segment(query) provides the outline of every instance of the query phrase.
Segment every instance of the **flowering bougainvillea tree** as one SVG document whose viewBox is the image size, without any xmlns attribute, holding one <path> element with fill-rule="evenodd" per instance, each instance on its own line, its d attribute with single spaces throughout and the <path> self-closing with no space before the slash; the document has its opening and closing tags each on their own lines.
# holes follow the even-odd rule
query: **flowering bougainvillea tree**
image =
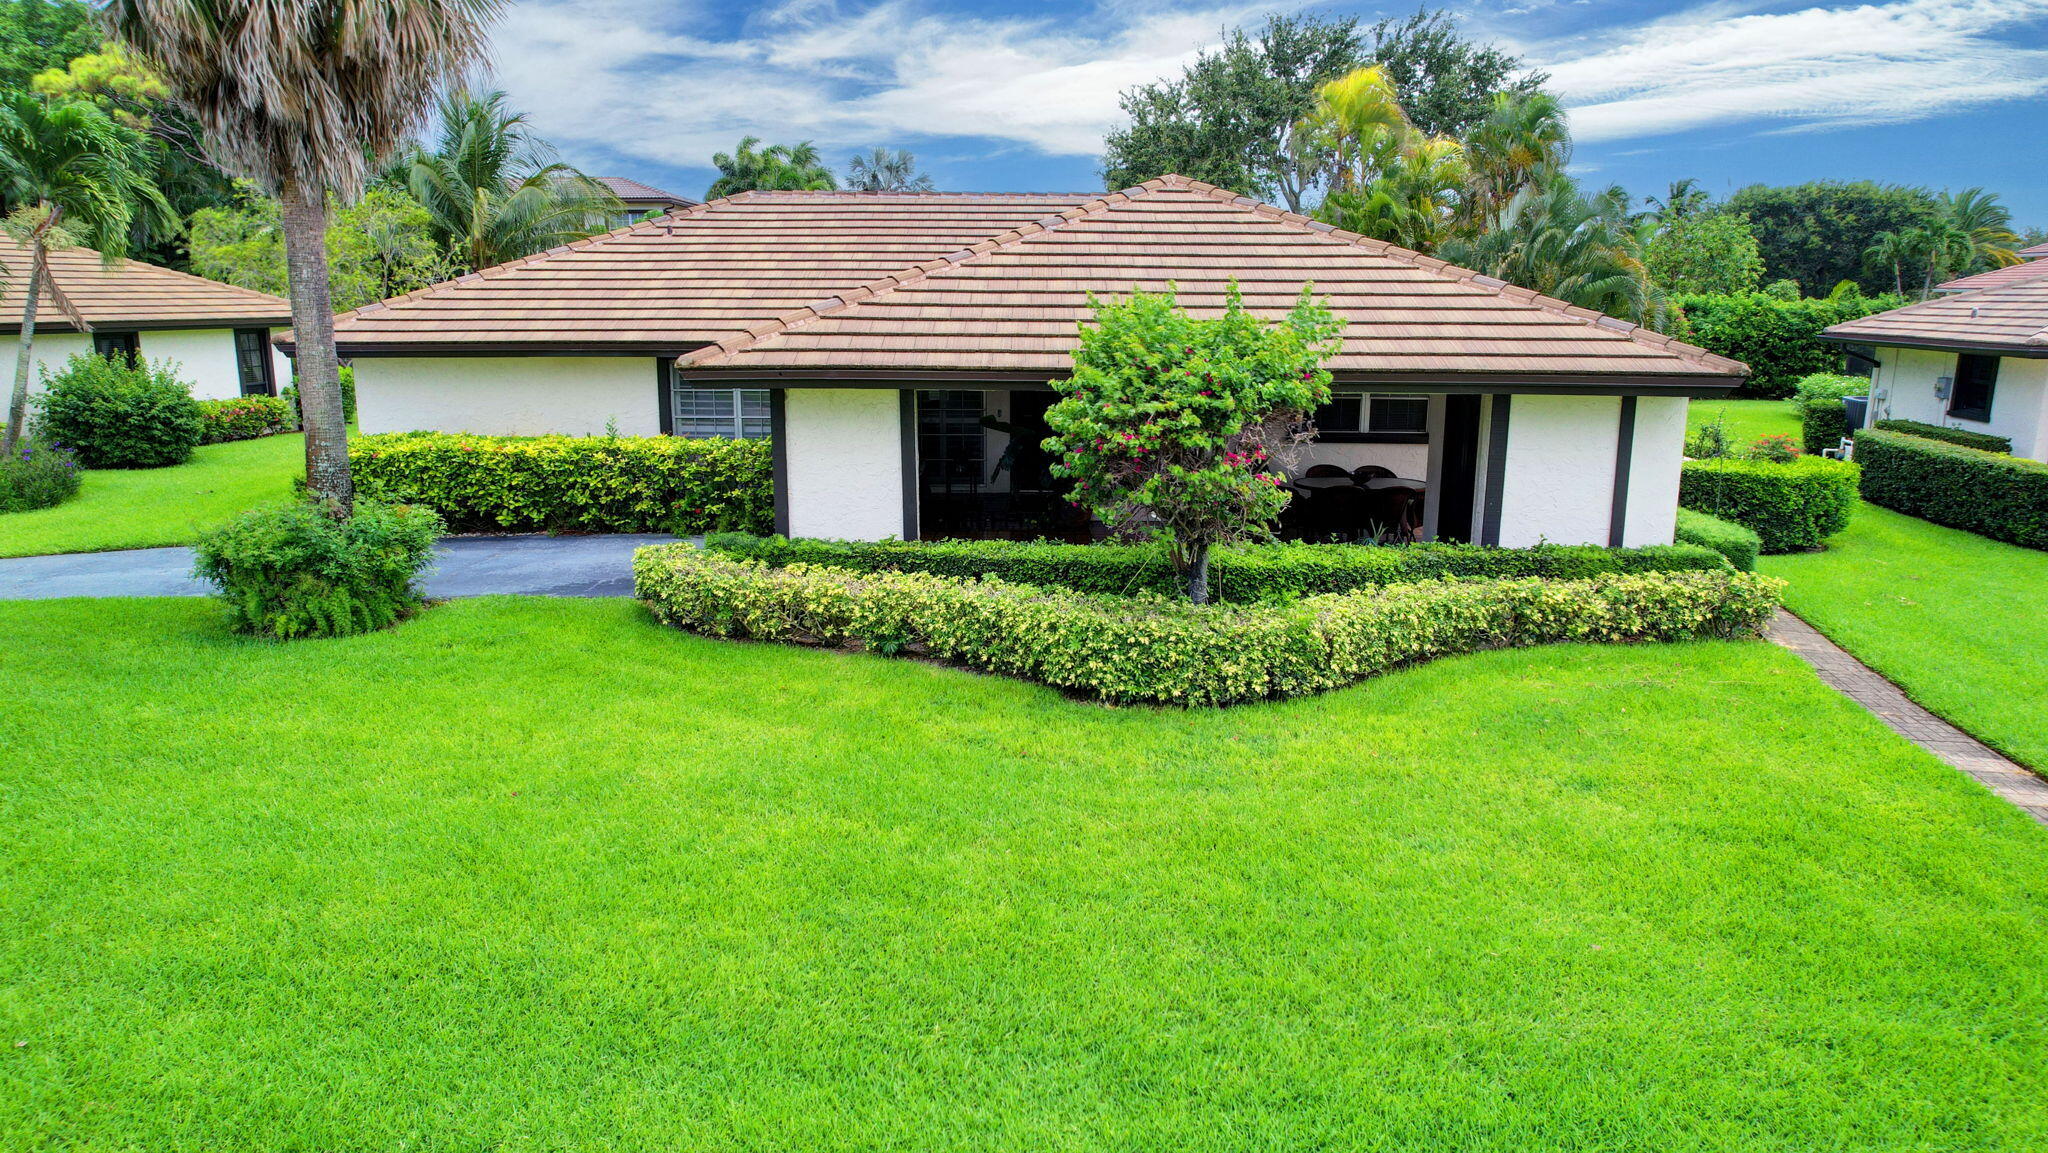
<svg viewBox="0 0 2048 1153">
<path fill-rule="evenodd" d="M 1095 322 L 1083 325 L 1071 376 L 1051 383 L 1063 398 L 1047 411 L 1054 474 L 1072 482 L 1071 498 L 1121 535 L 1151 534 L 1164 541 L 1194 603 L 1207 602 L 1208 554 L 1212 546 L 1268 536 L 1291 496 L 1273 455 L 1306 435 L 1308 414 L 1331 397 L 1324 361 L 1337 350 L 1342 321 L 1313 300 L 1308 286 L 1287 316 L 1271 324 L 1246 311 L 1233 281 L 1221 316 L 1196 318 L 1181 308 L 1174 290 L 1111 301 L 1090 298 Z"/>
</svg>

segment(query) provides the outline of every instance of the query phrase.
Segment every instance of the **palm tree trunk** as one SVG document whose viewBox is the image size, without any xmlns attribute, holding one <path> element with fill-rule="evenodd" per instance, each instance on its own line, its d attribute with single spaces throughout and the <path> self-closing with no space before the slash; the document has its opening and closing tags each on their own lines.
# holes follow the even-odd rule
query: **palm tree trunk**
<svg viewBox="0 0 2048 1153">
<path fill-rule="evenodd" d="M 16 368 L 9 406 L 4 441 L 0 443 L 0 457 L 12 454 L 24 431 L 35 327 L 44 271 L 44 261 L 38 252 L 32 252 L 30 276 L 23 309 Z"/>
<path fill-rule="evenodd" d="M 352 514 L 353 490 L 347 455 L 346 420 L 340 391 L 325 240 L 328 221 L 323 190 L 288 180 L 281 189 L 282 218 L 296 348 L 295 365 L 304 431 L 307 487 L 314 498 L 330 502 L 342 518 Z"/>
</svg>

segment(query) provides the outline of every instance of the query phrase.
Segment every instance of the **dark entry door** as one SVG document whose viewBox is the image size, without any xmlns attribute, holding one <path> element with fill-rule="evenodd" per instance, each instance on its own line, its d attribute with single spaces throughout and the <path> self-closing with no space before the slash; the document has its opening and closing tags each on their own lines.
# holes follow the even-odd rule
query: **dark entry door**
<svg viewBox="0 0 2048 1153">
<path fill-rule="evenodd" d="M 984 393 L 970 390 L 924 390 L 917 393 L 920 535 L 929 539 L 979 535 L 983 485 L 986 474 L 985 431 L 981 424 Z"/>
<path fill-rule="evenodd" d="M 1480 396 L 1455 394 L 1447 397 L 1441 478 L 1436 496 L 1438 504 L 1437 540 L 1469 543 L 1475 537 L 1473 520 L 1476 472 L 1479 456 Z"/>
</svg>

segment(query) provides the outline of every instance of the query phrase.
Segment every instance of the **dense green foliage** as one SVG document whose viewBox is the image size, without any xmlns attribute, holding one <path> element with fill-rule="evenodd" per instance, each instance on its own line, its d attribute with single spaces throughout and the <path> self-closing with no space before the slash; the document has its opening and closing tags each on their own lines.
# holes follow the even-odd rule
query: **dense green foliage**
<svg viewBox="0 0 2048 1153">
<path fill-rule="evenodd" d="M 81 485 L 80 471 L 74 454 L 64 447 L 30 437 L 19 441 L 13 450 L 0 458 L 0 515 L 54 507 L 76 495 Z"/>
<path fill-rule="evenodd" d="M 1903 304 L 1898 298 L 1850 296 L 1828 299 L 1782 299 L 1763 292 L 1731 295 L 1696 295 L 1673 298 L 1686 314 L 1689 342 L 1748 364 L 1752 374 L 1737 394 L 1758 397 L 1791 396 L 1799 380 L 1818 373 L 1838 373 L 1842 363 L 1841 347 L 1820 341 L 1820 333 L 1828 327 Z"/>
<path fill-rule="evenodd" d="M 94 52 L 102 36 L 89 7 L 76 0 L 0 0 L 0 90 L 28 91 L 32 77 L 50 68 L 63 68 L 72 59 Z"/>
<path fill-rule="evenodd" d="M 816 147 L 809 140 L 793 145 L 773 145 L 757 151 L 758 137 L 748 136 L 742 139 L 733 154 L 717 153 L 711 162 L 720 174 L 706 191 L 706 199 L 716 199 L 754 190 L 787 191 L 822 191 L 836 189 L 837 181 Z"/>
<path fill-rule="evenodd" d="M 1719 518 L 1695 509 L 1681 507 L 1677 511 L 1674 539 L 1679 546 L 1688 545 L 1710 549 L 1721 555 L 1738 571 L 1754 571 L 1761 548 L 1761 538 L 1755 531 L 1737 523 Z"/>
<path fill-rule="evenodd" d="M 344 365 L 337 369 L 337 383 L 341 395 L 344 420 L 351 425 L 357 420 L 357 392 L 354 366 Z M 295 424 L 303 422 L 299 407 L 298 390 L 295 383 L 282 390 L 281 396 L 291 407 Z"/>
<path fill-rule="evenodd" d="M 767 440 L 689 439 L 670 437 L 555 436 L 524 438 L 434 433 L 402 433 L 360 437 L 350 441 L 350 466 L 363 493 L 434 507 L 456 531 L 531 531 L 660 532 L 767 531 L 772 521 L 771 449 Z"/>
<path fill-rule="evenodd" d="M 335 309 L 348 310 L 424 287 L 453 275 L 456 267 L 429 230 L 432 220 L 427 210 L 402 189 L 376 184 L 351 204 L 330 197 L 326 244 L 332 297 Z M 244 186 L 234 204 L 202 209 L 191 216 L 189 242 L 192 270 L 202 276 L 280 296 L 289 295 L 279 203 Z"/>
<path fill-rule="evenodd" d="M 1863 470 L 1861 490 L 1865 500 L 1909 515 L 2030 548 L 2048 549 L 2048 464 L 1905 433 L 1873 428 L 1858 433 L 1854 457 Z"/>
<path fill-rule="evenodd" d="M 1795 387 L 1792 403 L 1801 420 L 1801 438 L 1805 452 L 1815 455 L 1838 448 L 1849 432 L 1843 398 L 1868 394 L 1871 384 L 1867 377 L 1821 372 L 1802 378 Z"/>
<path fill-rule="evenodd" d="M 2010 454 L 2012 450 L 2011 438 L 1904 419 L 1884 419 L 1871 423 L 1873 428 L 1941 441 L 1991 453 Z"/>
<path fill-rule="evenodd" d="M 1108 597 L 1034 586 L 897 571 L 862 572 L 805 565 L 776 569 L 681 544 L 642 549 L 635 558 L 635 593 L 662 622 L 718 636 L 858 647 L 888 655 L 910 651 L 1119 703 L 1220 705 L 1324 691 L 1406 665 L 1457 653 L 1556 642 L 1618 642 L 1754 635 L 1775 609 L 1777 581 L 1727 570 L 1599 576 L 1578 582 L 1537 579 L 1407 584 L 1248 605 L 1196 605 L 1161 597 Z"/>
<path fill-rule="evenodd" d="M 1736 214 L 1716 211 L 1679 216 L 1661 221 L 1643 248 L 1642 258 L 1650 280 L 1668 292 L 1691 294 L 1730 294 L 1752 292 L 1760 286 L 1764 267 L 1758 244 L 1745 217 Z"/>
<path fill-rule="evenodd" d="M 1857 499 L 1857 464 L 1805 455 L 1790 463 L 1740 459 L 1694 460 L 1685 462 L 1681 473 L 1680 504 L 1745 526 L 1758 533 L 1765 554 L 1818 548 L 1846 526 Z"/>
<path fill-rule="evenodd" d="M 40 434 L 72 450 L 83 468 L 152 468 L 185 463 L 200 443 L 205 426 L 199 403 L 192 397 L 189 384 L 178 378 L 170 362 L 132 363 L 123 357 L 105 358 L 88 352 L 72 355 L 63 370 L 45 380 L 44 391 L 34 400 Z"/>
<path fill-rule="evenodd" d="M 349 636 L 389 626 L 419 608 L 424 602 L 418 584 L 444 526 L 431 510 L 416 505 L 385 505 L 359 499 L 350 518 L 339 518 L 322 506 L 305 500 L 251 511 L 200 538 L 195 547 L 196 575 L 215 585 L 236 631 L 283 639 Z"/>
<path fill-rule="evenodd" d="M 1892 270 L 1866 264 L 1865 252 L 1881 233 L 1913 228 L 1935 213 L 1935 198 L 1924 189 L 1884 185 L 1869 181 L 1816 181 L 1798 185 L 1778 187 L 1754 185 L 1736 191 L 1725 204 L 1726 210 L 1746 217 L 1758 242 L 1766 281 L 1792 279 L 1808 296 L 1823 296 L 1844 280 L 1857 282 L 1867 294 L 1894 290 Z"/>
<path fill-rule="evenodd" d="M 1329 397 L 1330 374 L 1321 365 L 1336 350 L 1342 325 L 1328 309 L 1313 302 L 1308 286 L 1289 315 L 1272 325 L 1247 311 L 1233 280 L 1221 316 L 1196 319 L 1181 308 L 1172 290 L 1106 302 L 1089 296 L 1095 322 L 1082 325 L 1072 373 L 1051 383 L 1062 398 L 1046 411 L 1053 475 L 1072 482 L 1071 496 L 1118 533 L 1141 532 L 1164 542 L 1194 601 L 1207 599 L 1207 555 L 1212 546 L 1266 537 L 1291 497 L 1270 454 Z"/>
<path fill-rule="evenodd" d="M 1240 603 L 1341 592 L 1438 579 L 1491 579 L 1514 578 L 1582 579 L 1605 574 L 1703 570 L 1721 567 L 1720 558 L 1708 549 L 1680 545 L 1625 549 L 1554 545 L 1515 549 L 1444 543 L 1379 546 L 1273 543 L 1236 546 L 1216 551 L 1211 558 L 1211 595 L 1214 600 Z M 905 571 L 955 577 L 985 577 L 1101 595 L 1177 594 L 1185 587 L 1161 546 L 964 540 L 855 542 L 718 534 L 706 538 L 706 549 L 779 568 L 799 563 L 859 571 Z"/>
<path fill-rule="evenodd" d="M 258 438 L 296 430 L 298 425 L 297 410 L 288 398 L 257 395 L 215 400 L 202 400 L 198 402 L 203 428 L 200 443 L 206 445 Z"/>
<path fill-rule="evenodd" d="M 2048 552 L 2026 549 L 1867 504 L 1859 506 L 1851 525 L 1821 552 L 1765 558 L 1760 568 L 1791 583 L 1784 595 L 1788 607 L 1905 690 L 1915 701 L 2037 770 L 2048 770 L 2048 643 Z"/>
<path fill-rule="evenodd" d="M 188 463 L 171 468 L 85 471 L 80 495 L 58 506 L 0 517 L 0 557 L 183 545 L 256 505 L 289 498 L 303 469 L 303 439 L 294 433 L 250 441 L 200 446 Z"/>
</svg>

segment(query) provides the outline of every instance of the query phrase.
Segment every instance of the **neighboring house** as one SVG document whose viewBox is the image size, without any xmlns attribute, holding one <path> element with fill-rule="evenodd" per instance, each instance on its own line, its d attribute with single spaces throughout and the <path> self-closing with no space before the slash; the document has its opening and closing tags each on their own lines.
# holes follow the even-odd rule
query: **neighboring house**
<svg viewBox="0 0 2048 1153">
<path fill-rule="evenodd" d="M 289 362 L 272 344 L 272 331 L 290 326 L 290 306 L 284 299 L 132 260 L 107 265 L 96 250 L 74 247 L 50 253 L 50 278 L 92 329 L 81 333 L 47 288 L 39 302 L 30 379 L 32 391 L 40 390 L 45 373 L 59 373 L 70 357 L 80 352 L 121 353 L 148 361 L 172 361 L 200 399 L 222 399 L 251 394 L 274 395 L 291 381 Z M 18 356 L 24 292 L 29 279 L 29 250 L 0 237 L 0 270 L 4 270 L 6 288 L 0 291 L 0 378 L 11 382 Z"/>
<path fill-rule="evenodd" d="M 676 209 L 694 206 L 700 202 L 679 196 L 628 178 L 612 177 L 593 177 L 596 182 L 606 187 L 624 207 L 610 222 L 610 227 L 616 228 L 651 217 L 659 216 Z"/>
<path fill-rule="evenodd" d="M 2015 455 L 2048 460 L 2048 278 L 2037 277 L 1977 291 L 1945 296 L 1827 328 L 1824 338 L 1840 343 L 1874 348 L 1870 419 L 1910 419 L 2011 438 Z"/>
<path fill-rule="evenodd" d="M 1296 475 L 1312 463 L 1376 464 L 1424 484 L 1427 534 L 1488 543 L 1662 543 L 1672 539 L 1687 397 L 1732 389 L 1744 366 L 1635 326 L 1183 178 L 1168 177 L 1112 194 L 745 193 L 362 308 L 337 321 L 338 342 L 356 366 L 362 431 L 429 429 L 507 434 L 590 433 L 774 436 L 777 528 L 793 534 L 865 539 L 963 533 L 1011 517 L 1010 533 L 1067 511 L 1040 450 L 1050 379 L 1068 372 L 1088 298 L 1176 286 L 1195 312 L 1216 308 L 1231 278 L 1259 313 L 1282 314 L 1307 285 L 1348 321 L 1342 351 L 1330 362 L 1340 399 L 1317 415 L 1323 438 L 1287 463 Z"/>
<path fill-rule="evenodd" d="M 2020 263 L 1951 280 L 1935 286 L 1934 292 L 1943 294 L 1974 291 L 2048 277 L 2048 243 L 2019 250 Z"/>
</svg>

